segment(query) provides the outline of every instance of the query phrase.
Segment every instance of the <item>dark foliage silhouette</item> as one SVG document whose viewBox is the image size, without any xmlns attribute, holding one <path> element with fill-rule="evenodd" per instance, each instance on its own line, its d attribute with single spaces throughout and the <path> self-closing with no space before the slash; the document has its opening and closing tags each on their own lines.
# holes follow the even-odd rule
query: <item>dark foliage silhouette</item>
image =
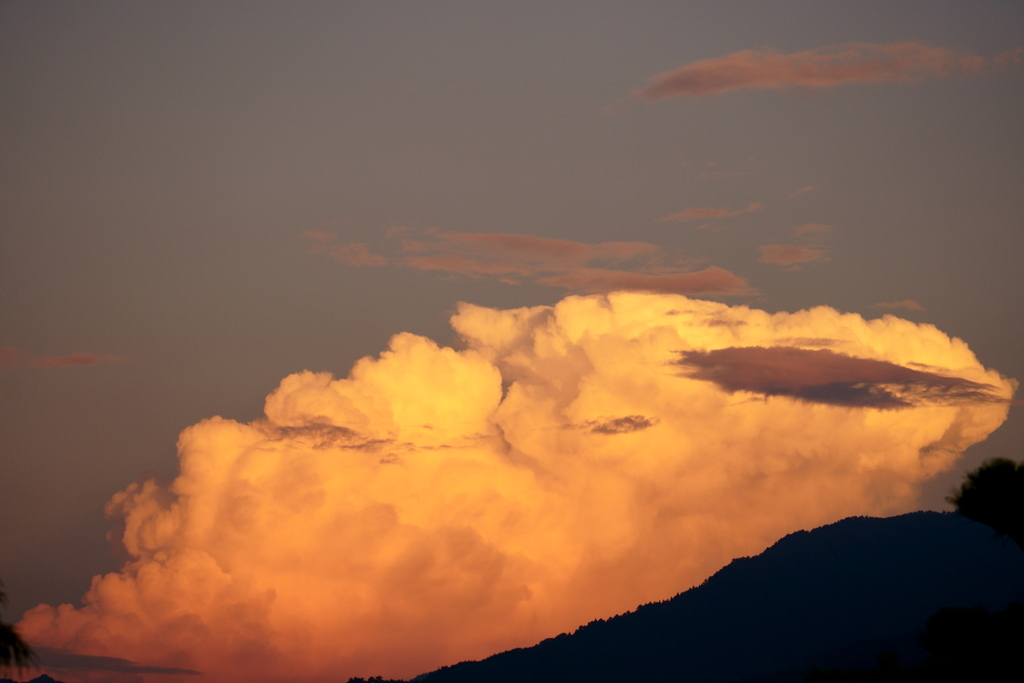
<svg viewBox="0 0 1024 683">
<path fill-rule="evenodd" d="M 1007 459 L 992 459 L 978 469 L 968 474 L 966 480 L 955 494 L 948 499 L 964 516 L 987 525 L 1011 539 L 1024 549 L 1024 464 L 1017 464 Z"/>
<path fill-rule="evenodd" d="M 811 669 L 804 676 L 805 683 L 958 683 L 972 681 L 991 683 L 1019 683 L 1024 680 L 1024 653 L 1021 646 L 1024 641 L 1024 605 L 1014 604 L 1003 610 L 992 614 L 981 608 L 943 608 L 927 620 L 925 632 L 920 637 L 921 644 L 932 654 L 925 661 L 908 669 L 900 667 L 891 652 L 879 655 L 879 667 L 874 669 L 832 670 Z"/>
<path fill-rule="evenodd" d="M 878 667 L 873 669 L 865 669 L 843 670 L 838 669 L 824 670 L 817 668 L 812 669 L 803 675 L 805 683 L 902 683 L 910 680 L 910 672 L 899 665 L 899 656 L 895 653 L 887 652 L 877 655 Z"/>
<path fill-rule="evenodd" d="M 0 672 L 9 669 L 16 669 L 20 672 L 25 668 L 33 665 L 36 658 L 34 653 L 30 646 L 24 642 L 13 626 L 0 620 Z M 3 589 L 3 583 L 0 579 L 0 605 L 6 605 L 7 597 Z"/>
<path fill-rule="evenodd" d="M 1000 612 L 990 613 L 981 607 L 941 609 L 929 618 L 919 640 L 930 655 L 924 662 L 909 669 L 883 665 L 880 654 L 878 669 L 838 670 L 812 669 L 805 674 L 806 683 L 848 683 L 856 681 L 891 681 L 932 682 L 975 681 L 1019 683 L 1024 679 L 1024 606 L 1016 602 Z M 1012 539 L 1024 551 L 1024 466 L 1005 459 L 993 459 L 968 474 L 958 491 L 948 499 L 962 515 L 992 528 L 1000 535 Z"/>
</svg>

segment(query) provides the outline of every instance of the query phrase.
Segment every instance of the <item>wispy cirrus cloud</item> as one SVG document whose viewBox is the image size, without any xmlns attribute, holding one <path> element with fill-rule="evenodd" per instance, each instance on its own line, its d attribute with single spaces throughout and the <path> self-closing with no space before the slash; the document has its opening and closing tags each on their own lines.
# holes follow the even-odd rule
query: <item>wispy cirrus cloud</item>
<svg viewBox="0 0 1024 683">
<path fill-rule="evenodd" d="M 84 352 L 76 352 L 62 356 L 52 356 L 34 357 L 26 351 L 13 347 L 0 347 L 0 367 L 7 367 L 21 365 L 45 368 L 85 366 L 97 365 L 101 363 L 123 361 L 128 360 L 122 356 L 109 354 L 100 354 Z"/>
<path fill-rule="evenodd" d="M 799 188 L 787 196 L 791 199 L 813 191 L 816 187 L 809 185 Z"/>
<path fill-rule="evenodd" d="M 687 208 L 675 213 L 665 216 L 660 219 L 663 222 L 688 222 L 698 220 L 732 217 L 747 213 L 751 213 L 766 208 L 761 203 L 753 202 L 745 208 L 734 210 L 726 208 Z"/>
<path fill-rule="evenodd" d="M 914 311 L 924 311 L 925 309 L 922 305 L 915 301 L 907 299 L 906 300 L 889 302 L 880 302 L 873 305 L 872 308 L 888 310 L 898 309 L 902 309 Z"/>
<path fill-rule="evenodd" d="M 653 77 L 652 84 L 633 93 L 631 97 L 649 102 L 655 102 L 675 97 L 701 97 L 743 89 L 825 88 L 854 83 L 861 84 L 903 82 L 929 76 L 979 73 L 987 64 L 1000 65 L 1019 61 L 1019 49 L 988 60 L 979 56 L 917 42 L 875 44 L 855 42 L 786 54 L 773 50 L 744 50 L 720 57 L 696 61 Z"/>
<path fill-rule="evenodd" d="M 779 244 L 771 244 L 757 247 L 761 253 L 760 262 L 788 266 L 796 264 L 805 263 L 822 260 L 828 260 L 827 249 L 820 247 L 813 247 Z"/>
<path fill-rule="evenodd" d="M 388 254 L 373 252 L 366 243 L 337 243 L 318 234 L 302 234 L 311 243 L 309 250 L 349 266 L 389 266 L 436 272 L 449 276 L 493 279 L 510 284 L 532 283 L 586 293 L 602 293 L 617 290 L 649 291 L 658 293 L 740 295 L 756 292 L 744 279 L 722 268 L 706 267 L 698 270 L 700 263 L 681 254 L 647 242 L 606 242 L 594 244 L 509 233 L 462 233 L 431 230 L 417 233 L 402 229 L 390 229 L 381 247 Z"/>
</svg>

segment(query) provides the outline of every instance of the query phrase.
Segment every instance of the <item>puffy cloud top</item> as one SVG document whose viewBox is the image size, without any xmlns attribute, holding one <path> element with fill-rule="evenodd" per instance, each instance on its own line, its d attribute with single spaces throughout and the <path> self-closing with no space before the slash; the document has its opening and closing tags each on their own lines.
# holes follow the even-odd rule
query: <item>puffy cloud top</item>
<svg viewBox="0 0 1024 683">
<path fill-rule="evenodd" d="M 290 375 L 266 400 L 265 418 L 246 424 L 214 417 L 184 430 L 179 440 L 180 474 L 168 488 L 151 481 L 134 484 L 111 498 L 107 513 L 124 523 L 123 542 L 132 559 L 117 573 L 95 578 L 82 608 L 40 606 L 26 613 L 18 628 L 35 644 L 84 654 L 129 659 L 144 665 L 199 670 L 219 681 L 320 680 L 372 675 L 411 676 L 441 665 L 521 645 L 686 589 L 734 557 L 756 553 L 783 534 L 855 514 L 893 514 L 914 508 L 919 483 L 950 467 L 965 448 L 989 435 L 1005 418 L 1016 383 L 980 365 L 965 343 L 933 328 L 887 316 L 875 321 L 825 308 L 775 314 L 672 295 L 617 293 L 564 299 L 555 306 L 500 311 L 463 304 L 451 322 L 467 346 L 459 352 L 413 334 L 398 334 L 378 358 L 362 358 L 344 380 L 311 371 Z M 821 399 L 810 388 L 838 383 L 902 398 L 898 405 Z"/>
</svg>

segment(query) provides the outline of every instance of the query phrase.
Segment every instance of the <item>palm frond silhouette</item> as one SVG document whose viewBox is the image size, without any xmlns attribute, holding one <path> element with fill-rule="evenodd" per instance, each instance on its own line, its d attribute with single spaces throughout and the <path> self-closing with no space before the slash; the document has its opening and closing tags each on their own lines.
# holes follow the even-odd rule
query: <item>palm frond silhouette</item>
<svg viewBox="0 0 1024 683">
<path fill-rule="evenodd" d="M 33 650 L 19 635 L 13 625 L 5 623 L 0 619 L 0 673 L 7 669 L 17 669 L 19 673 L 25 668 L 33 666 L 38 661 Z M 0 605 L 6 605 L 7 596 L 3 588 L 3 583 L 0 579 Z"/>
</svg>

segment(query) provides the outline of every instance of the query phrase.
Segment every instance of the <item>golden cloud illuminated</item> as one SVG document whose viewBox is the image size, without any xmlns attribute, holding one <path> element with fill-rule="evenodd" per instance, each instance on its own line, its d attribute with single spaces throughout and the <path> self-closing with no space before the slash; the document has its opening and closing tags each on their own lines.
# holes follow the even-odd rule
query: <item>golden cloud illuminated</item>
<svg viewBox="0 0 1024 683">
<path fill-rule="evenodd" d="M 213 417 L 183 431 L 178 444 L 181 475 L 166 489 L 149 480 L 114 495 L 107 512 L 124 523 L 124 544 L 133 559 L 118 573 L 95 578 L 82 608 L 40 606 L 26 613 L 18 628 L 33 644 L 85 654 L 125 658 L 144 665 L 199 670 L 215 681 L 341 680 L 358 675 L 412 676 L 437 666 L 521 645 L 686 589 L 735 557 L 756 553 L 785 533 L 857 514 L 892 515 L 915 507 L 918 484 L 951 467 L 964 448 L 983 439 L 1004 421 L 1016 383 L 980 366 L 966 344 L 933 328 L 888 316 L 873 321 L 827 308 L 779 314 L 668 295 L 618 293 L 568 298 L 553 307 L 495 310 L 463 304 L 451 321 L 467 347 L 457 351 L 412 334 L 397 334 L 379 358 L 362 358 L 344 380 L 313 371 L 291 375 L 267 398 L 264 418 L 249 424 Z"/>
</svg>

